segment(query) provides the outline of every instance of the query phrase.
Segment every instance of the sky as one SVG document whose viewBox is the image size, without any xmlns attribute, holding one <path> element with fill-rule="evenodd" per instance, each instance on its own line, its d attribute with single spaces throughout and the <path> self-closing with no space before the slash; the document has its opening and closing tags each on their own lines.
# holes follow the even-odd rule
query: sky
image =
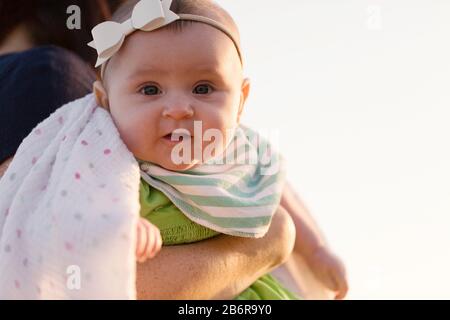
<svg viewBox="0 0 450 320">
<path fill-rule="evenodd" d="M 450 29 L 450 0 L 287 0 L 281 1 L 259 0 L 217 0 L 234 18 L 240 28 L 246 74 L 251 80 L 251 91 L 243 116 L 243 123 L 264 132 L 277 132 L 274 141 L 287 160 L 289 179 L 308 206 L 324 233 L 330 246 L 346 263 L 350 286 L 349 299 L 450 299 L 450 186 Z"/>
</svg>

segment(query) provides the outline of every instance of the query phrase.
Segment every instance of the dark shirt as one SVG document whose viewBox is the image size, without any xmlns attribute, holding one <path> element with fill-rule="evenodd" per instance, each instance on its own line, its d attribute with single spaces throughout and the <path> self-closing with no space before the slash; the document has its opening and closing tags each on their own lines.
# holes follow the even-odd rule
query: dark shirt
<svg viewBox="0 0 450 320">
<path fill-rule="evenodd" d="M 71 101 L 84 96 L 92 91 L 92 85 L 96 78 L 94 70 L 75 54 L 65 49 L 54 46 L 41 46 L 22 52 L 0 55 L 0 163 L 14 155 L 23 139 L 41 122 L 58 108 Z"/>
</svg>

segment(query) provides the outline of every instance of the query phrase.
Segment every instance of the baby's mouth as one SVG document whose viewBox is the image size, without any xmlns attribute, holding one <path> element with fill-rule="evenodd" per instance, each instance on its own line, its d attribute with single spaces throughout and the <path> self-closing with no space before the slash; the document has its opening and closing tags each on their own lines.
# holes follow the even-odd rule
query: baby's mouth
<svg viewBox="0 0 450 320">
<path fill-rule="evenodd" d="M 175 142 L 179 142 L 184 141 L 187 139 L 192 139 L 192 137 L 190 134 L 182 133 L 177 133 L 173 132 L 163 136 L 164 141 L 165 140 Z"/>
</svg>

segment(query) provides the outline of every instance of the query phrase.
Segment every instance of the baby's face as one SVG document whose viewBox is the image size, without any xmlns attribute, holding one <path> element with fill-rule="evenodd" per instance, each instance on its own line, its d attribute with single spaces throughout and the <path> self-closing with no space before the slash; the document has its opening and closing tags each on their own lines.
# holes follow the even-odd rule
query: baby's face
<svg viewBox="0 0 450 320">
<path fill-rule="evenodd" d="M 209 129 L 218 129 L 226 139 L 227 129 L 236 128 L 249 88 L 248 79 L 243 79 L 241 62 L 234 44 L 226 35 L 210 26 L 199 23 L 185 26 L 181 32 L 164 29 L 151 32 L 138 31 L 127 37 L 124 45 L 108 64 L 105 76 L 105 84 L 110 112 L 123 140 L 129 149 L 137 158 L 157 164 L 167 169 L 178 171 L 188 169 L 209 159 L 194 159 L 194 147 L 205 148 L 210 142 L 194 144 L 194 140 L 203 141 L 194 135 L 194 121 L 201 121 L 203 133 Z M 177 143 L 170 140 L 175 129 L 188 129 L 191 136 L 192 161 L 187 164 L 174 164 L 172 150 Z"/>
</svg>

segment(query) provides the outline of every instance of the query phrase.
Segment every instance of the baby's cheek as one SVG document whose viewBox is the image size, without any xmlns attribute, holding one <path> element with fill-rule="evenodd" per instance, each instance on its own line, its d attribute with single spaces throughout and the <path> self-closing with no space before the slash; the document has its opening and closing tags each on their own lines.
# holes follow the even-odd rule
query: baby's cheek
<svg viewBox="0 0 450 320">
<path fill-rule="evenodd" d="M 130 135 L 126 133 L 125 134 L 121 134 L 123 140 L 128 149 L 135 155 L 138 156 L 139 152 L 140 154 L 140 149 L 139 140 L 135 137 L 132 136 L 134 135 Z"/>
<path fill-rule="evenodd" d="M 224 108 L 222 109 L 218 109 L 213 112 L 209 113 L 203 120 L 203 134 L 210 129 L 219 130 L 222 134 L 223 139 L 227 138 L 226 137 L 227 130 L 234 128 L 236 124 L 236 113 L 228 108 Z"/>
<path fill-rule="evenodd" d="M 131 123 L 124 121 L 125 119 L 118 120 L 120 121 L 115 120 L 115 123 L 121 138 L 129 150 L 134 154 L 139 153 L 142 148 L 142 137 L 143 133 L 135 126 Z"/>
<path fill-rule="evenodd" d="M 230 130 L 226 123 L 216 123 L 214 127 L 206 128 L 205 133 L 210 129 L 214 129 L 214 131 L 210 131 L 210 134 L 205 134 L 203 138 L 204 138 L 202 145 L 202 153 L 204 162 L 208 161 L 212 157 L 217 157 L 221 155 L 225 152 L 228 143 L 233 136 L 234 130 Z M 217 137 L 218 133 L 221 136 Z"/>
<path fill-rule="evenodd" d="M 123 135 L 122 139 L 129 150 L 131 152 L 137 157 L 141 159 L 145 159 L 146 152 L 149 142 L 149 141 L 145 139 L 143 133 L 136 130 L 127 130 Z"/>
</svg>

